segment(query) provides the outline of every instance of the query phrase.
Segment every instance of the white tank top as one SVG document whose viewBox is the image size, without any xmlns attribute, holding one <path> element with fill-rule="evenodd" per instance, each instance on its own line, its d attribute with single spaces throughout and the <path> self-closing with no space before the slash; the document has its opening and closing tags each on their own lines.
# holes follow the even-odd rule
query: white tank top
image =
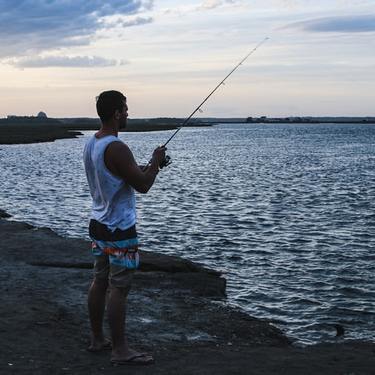
<svg viewBox="0 0 375 375">
<path fill-rule="evenodd" d="M 121 178 L 116 176 L 109 171 L 104 162 L 104 154 L 108 145 L 114 141 L 121 142 L 116 136 L 109 135 L 101 138 L 91 137 L 87 142 L 85 146 L 83 156 L 86 174 L 90 191 L 93 201 L 91 214 L 91 218 L 105 225 L 113 232 L 117 228 L 123 230 L 128 229 L 136 223 L 136 202 L 134 189 Z"/>
</svg>

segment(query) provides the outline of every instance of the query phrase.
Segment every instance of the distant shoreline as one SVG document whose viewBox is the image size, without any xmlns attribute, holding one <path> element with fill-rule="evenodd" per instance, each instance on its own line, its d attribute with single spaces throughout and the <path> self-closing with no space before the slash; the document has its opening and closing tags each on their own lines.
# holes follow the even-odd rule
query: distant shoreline
<svg viewBox="0 0 375 375">
<path fill-rule="evenodd" d="M 59 139 L 74 138 L 83 135 L 81 131 L 94 131 L 100 129 L 100 120 L 88 118 L 65 118 L 59 119 L 31 117 L 14 117 L 9 119 L 0 119 L 0 144 L 24 144 L 44 142 L 52 142 Z M 333 118 L 329 117 L 323 118 L 301 118 L 297 117 L 285 118 L 263 118 L 213 118 L 195 119 L 186 126 L 191 127 L 208 127 L 220 124 L 261 124 L 265 125 L 272 124 L 375 124 L 375 118 L 371 117 L 351 118 Z M 183 123 L 183 119 L 171 118 L 157 118 L 155 119 L 129 119 L 125 132 L 147 132 L 154 131 L 175 130 Z"/>
<path fill-rule="evenodd" d="M 80 131 L 94 131 L 100 129 L 100 123 L 99 119 L 57 119 L 30 117 L 14 117 L 10 119 L 0 119 L 0 144 L 24 144 L 46 142 L 52 142 L 59 139 L 74 138 L 84 134 Z M 144 132 L 155 131 L 174 130 L 178 128 L 181 123 L 179 119 L 166 119 L 139 120 L 129 120 L 126 132 Z M 212 126 L 212 124 L 194 121 L 187 126 Z"/>
<path fill-rule="evenodd" d="M 38 126 L 34 125 L 0 125 L 0 144 L 5 144 L 9 145 L 16 144 L 25 144 L 45 142 L 52 142 L 59 139 L 75 138 L 83 134 L 78 131 L 71 131 L 63 128 L 55 127 L 51 127 L 43 125 Z"/>
</svg>

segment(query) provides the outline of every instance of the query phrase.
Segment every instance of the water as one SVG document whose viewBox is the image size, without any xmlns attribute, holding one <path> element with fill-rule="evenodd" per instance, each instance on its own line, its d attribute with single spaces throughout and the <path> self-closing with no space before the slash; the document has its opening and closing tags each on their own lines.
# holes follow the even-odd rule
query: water
<svg viewBox="0 0 375 375">
<path fill-rule="evenodd" d="M 183 129 L 169 146 L 173 164 L 160 174 L 156 184 L 147 195 L 138 195 L 139 233 L 144 249 L 182 256 L 223 272 L 228 280 L 228 301 L 255 316 L 269 319 L 302 344 L 334 340 L 335 332 L 334 323 L 345 327 L 345 339 L 375 339 L 375 256 L 372 250 L 375 246 L 375 125 L 310 124 L 270 125 L 251 124 L 245 125 L 224 124 L 215 127 Z M 50 228 L 65 236 L 86 237 L 90 202 L 81 157 L 84 141 L 94 132 L 86 132 L 84 137 L 43 144 L 0 146 L 1 182 L 0 207 L 12 214 L 15 219 Z M 120 135 L 130 146 L 139 162 L 147 162 L 155 146 L 165 141 L 172 132 L 134 133 Z"/>
</svg>

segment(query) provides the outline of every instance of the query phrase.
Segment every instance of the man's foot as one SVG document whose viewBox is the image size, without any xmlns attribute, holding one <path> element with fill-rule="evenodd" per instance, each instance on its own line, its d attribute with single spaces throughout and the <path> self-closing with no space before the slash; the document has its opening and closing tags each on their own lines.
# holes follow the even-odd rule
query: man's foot
<svg viewBox="0 0 375 375">
<path fill-rule="evenodd" d="M 112 365 L 149 365 L 154 363 L 154 359 L 150 354 L 146 353 L 137 352 L 131 349 L 130 349 L 127 354 L 128 355 L 122 356 L 112 354 L 111 361 Z"/>
<path fill-rule="evenodd" d="M 106 339 L 102 340 L 92 340 L 91 344 L 87 349 L 87 351 L 94 353 L 96 352 L 100 352 L 106 350 L 111 350 L 112 348 L 112 344 L 110 340 L 109 339 Z"/>
</svg>

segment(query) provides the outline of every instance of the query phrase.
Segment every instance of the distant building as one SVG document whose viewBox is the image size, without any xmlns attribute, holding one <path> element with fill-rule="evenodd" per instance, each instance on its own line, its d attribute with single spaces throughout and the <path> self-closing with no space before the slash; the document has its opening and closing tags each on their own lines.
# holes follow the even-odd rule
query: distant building
<svg viewBox="0 0 375 375">
<path fill-rule="evenodd" d="M 40 111 L 37 116 L 25 116 L 11 115 L 7 115 L 7 119 L 0 119 L 0 124 L 8 124 L 10 125 L 19 124 L 44 125 L 57 125 L 62 123 L 57 119 L 49 118 L 48 118 L 46 114 L 47 113 Z"/>
</svg>

